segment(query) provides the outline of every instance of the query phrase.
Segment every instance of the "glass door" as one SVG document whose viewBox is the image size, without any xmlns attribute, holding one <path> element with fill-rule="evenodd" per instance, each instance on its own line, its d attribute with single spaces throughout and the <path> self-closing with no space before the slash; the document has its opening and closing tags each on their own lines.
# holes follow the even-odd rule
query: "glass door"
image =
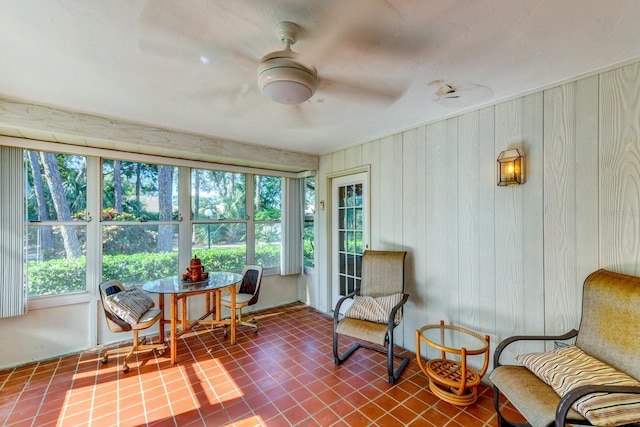
<svg viewBox="0 0 640 427">
<path fill-rule="evenodd" d="M 368 177 L 366 172 L 333 179 L 332 186 L 332 301 L 333 308 L 341 297 L 354 291 L 359 285 L 361 277 L 362 259 L 362 254 L 368 246 L 368 191 L 367 187 Z M 346 310 L 348 305 L 343 304 L 341 311 Z"/>
</svg>

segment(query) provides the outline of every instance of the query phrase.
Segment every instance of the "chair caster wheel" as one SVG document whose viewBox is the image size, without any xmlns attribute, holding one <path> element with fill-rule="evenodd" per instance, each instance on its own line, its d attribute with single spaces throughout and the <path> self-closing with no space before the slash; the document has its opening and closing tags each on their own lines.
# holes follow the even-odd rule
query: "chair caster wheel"
<svg viewBox="0 0 640 427">
<path fill-rule="evenodd" d="M 123 373 L 125 373 L 129 372 L 129 368 L 128 365 L 124 364 L 122 368 Z"/>
<path fill-rule="evenodd" d="M 107 364 L 108 360 L 108 357 L 105 355 L 101 360 L 101 362 L 103 365 Z"/>
<path fill-rule="evenodd" d="M 162 354 L 163 356 L 165 351 L 164 349 L 160 349 L 159 351 L 158 349 L 158 355 L 162 356 Z"/>
<path fill-rule="evenodd" d="M 254 329 L 254 334 L 257 334 L 258 333 L 258 329 L 256 329 L 258 328 Z"/>
<path fill-rule="evenodd" d="M 225 331 L 223 335 L 224 338 L 227 338 L 228 337 L 228 333 Z"/>
</svg>

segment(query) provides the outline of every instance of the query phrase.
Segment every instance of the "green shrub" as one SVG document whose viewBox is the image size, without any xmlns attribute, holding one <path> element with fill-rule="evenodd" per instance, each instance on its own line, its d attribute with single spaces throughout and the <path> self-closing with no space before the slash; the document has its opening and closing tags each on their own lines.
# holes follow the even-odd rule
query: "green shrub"
<svg viewBox="0 0 640 427">
<path fill-rule="evenodd" d="M 140 283 L 178 274 L 178 252 L 162 252 L 160 253 L 141 253 L 126 255 L 122 254 L 114 255 L 103 255 L 102 264 L 102 281 L 117 279 L 127 284 Z M 86 260 L 85 256 L 71 260 L 58 259 L 42 262 L 29 262 L 27 266 L 29 292 L 29 296 L 46 296 L 63 294 L 86 290 Z M 192 253 L 201 259 L 206 271 L 237 271 L 242 269 L 246 263 L 246 247 L 232 247 L 227 248 L 196 249 Z M 280 245 L 266 245 L 256 249 L 256 257 L 257 263 L 267 266 L 279 266 L 280 258 Z"/>
</svg>

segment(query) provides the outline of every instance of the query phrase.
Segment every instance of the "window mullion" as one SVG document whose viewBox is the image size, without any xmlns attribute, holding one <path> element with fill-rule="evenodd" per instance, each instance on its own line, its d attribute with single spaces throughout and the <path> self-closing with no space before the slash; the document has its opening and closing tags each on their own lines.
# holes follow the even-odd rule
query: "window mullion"
<svg viewBox="0 0 640 427">
<path fill-rule="evenodd" d="M 191 169 L 187 167 L 178 167 L 179 209 L 179 219 L 180 217 L 178 244 L 179 262 L 178 271 L 181 272 L 188 266 L 191 258 L 192 225 L 191 204 Z"/>
<path fill-rule="evenodd" d="M 247 264 L 255 264 L 255 229 L 254 206 L 255 191 L 254 188 L 254 174 L 246 174 L 246 208 L 247 230 L 247 236 L 246 240 L 247 248 Z"/>
<path fill-rule="evenodd" d="M 87 291 L 97 295 L 98 286 L 101 280 L 102 274 L 102 238 L 101 221 L 102 191 L 101 184 L 102 166 L 100 158 L 92 157 L 86 157 L 87 179 L 87 189 L 101 189 L 98 191 L 87 191 L 87 206 L 85 219 L 87 220 L 86 243 L 86 275 Z"/>
</svg>

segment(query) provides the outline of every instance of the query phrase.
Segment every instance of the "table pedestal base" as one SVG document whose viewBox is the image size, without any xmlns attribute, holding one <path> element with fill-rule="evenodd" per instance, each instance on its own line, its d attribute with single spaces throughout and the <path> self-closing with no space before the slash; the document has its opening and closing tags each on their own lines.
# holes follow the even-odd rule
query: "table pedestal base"
<svg viewBox="0 0 640 427">
<path fill-rule="evenodd" d="M 456 361 L 447 359 L 433 359 L 426 363 L 426 372 L 429 379 L 429 385 L 432 392 L 443 400 L 454 405 L 467 406 L 476 402 L 477 398 L 477 387 L 480 382 L 480 377 L 471 367 L 466 367 L 466 371 L 463 373 L 462 364 Z M 464 389 L 460 389 L 463 385 Z"/>
<path fill-rule="evenodd" d="M 441 386 L 431 379 L 429 381 L 429 387 L 432 393 L 444 401 L 459 406 L 468 406 L 474 404 L 477 400 L 477 388 L 473 387 L 465 391 L 465 394 L 461 395 L 457 394 L 454 389 Z"/>
</svg>

